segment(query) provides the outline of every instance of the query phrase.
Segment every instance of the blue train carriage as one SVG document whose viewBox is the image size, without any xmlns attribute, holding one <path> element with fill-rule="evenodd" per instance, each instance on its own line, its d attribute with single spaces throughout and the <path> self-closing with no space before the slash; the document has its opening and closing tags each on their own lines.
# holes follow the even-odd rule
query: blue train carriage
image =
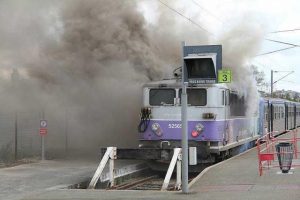
<svg viewBox="0 0 300 200">
<path fill-rule="evenodd" d="M 285 132 L 288 130 L 291 130 L 296 128 L 300 126 L 300 106 L 299 102 L 294 102 L 282 99 L 265 98 L 264 101 L 264 127 L 266 131 L 266 132 L 270 132 L 275 131 L 273 136 L 276 136 Z"/>
</svg>

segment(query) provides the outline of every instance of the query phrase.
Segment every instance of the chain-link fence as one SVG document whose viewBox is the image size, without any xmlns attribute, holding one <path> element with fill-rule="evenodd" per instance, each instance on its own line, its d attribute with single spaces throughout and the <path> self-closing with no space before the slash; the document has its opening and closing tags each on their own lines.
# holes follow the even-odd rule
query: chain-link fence
<svg viewBox="0 0 300 200">
<path fill-rule="evenodd" d="M 41 155 L 42 141 L 41 136 L 39 133 L 40 124 L 40 120 L 44 118 L 44 113 L 40 112 L 19 112 L 15 113 L 10 113 L 0 114 L 0 163 L 9 163 L 25 158 L 39 158 Z M 64 134 L 66 122 L 52 119 L 48 130 L 51 131 L 51 134 L 47 135 L 46 142 L 47 147 L 49 142 L 49 148 L 46 148 L 47 153 L 49 158 L 52 158 L 59 153 L 60 156 L 66 149 L 66 138 Z"/>
<path fill-rule="evenodd" d="M 0 162 L 4 163 L 13 161 L 15 157 L 15 142 L 16 138 L 15 133 L 15 115 L 11 114 L 1 114 L 0 117 L 0 134 L 1 132 L 0 139 Z"/>
<path fill-rule="evenodd" d="M 133 134 L 135 130 L 130 123 L 126 123 L 119 118 L 120 121 L 114 119 L 115 115 L 112 114 L 104 117 L 102 113 L 97 110 L 93 111 L 92 109 L 88 110 L 80 108 L 64 108 L 41 111 L 32 111 L 9 113 L 0 112 L 0 163 L 8 163 L 25 158 L 41 158 L 42 154 L 42 137 L 39 132 L 41 119 L 47 120 L 48 124 L 48 133 L 45 137 L 45 151 L 46 159 L 65 158 L 66 156 L 80 158 L 86 158 L 88 157 L 95 158 L 100 155 L 100 147 L 106 147 L 112 145 L 122 145 L 133 144 L 136 138 L 134 134 L 129 135 L 125 130 L 132 130 Z M 116 126 L 120 129 L 115 129 Z"/>
</svg>

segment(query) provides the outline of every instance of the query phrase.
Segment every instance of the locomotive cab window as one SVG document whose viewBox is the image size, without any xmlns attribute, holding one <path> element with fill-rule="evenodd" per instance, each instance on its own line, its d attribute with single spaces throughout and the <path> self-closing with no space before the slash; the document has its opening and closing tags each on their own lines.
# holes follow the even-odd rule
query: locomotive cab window
<svg viewBox="0 0 300 200">
<path fill-rule="evenodd" d="M 153 106 L 170 105 L 174 105 L 174 99 L 176 96 L 176 91 L 173 89 L 150 89 L 149 96 L 149 104 Z"/>
<path fill-rule="evenodd" d="M 188 104 L 192 106 L 205 106 L 207 103 L 207 90 L 205 89 L 187 89 L 188 100 Z M 179 97 L 181 97 L 182 90 L 180 88 L 179 93 Z"/>
</svg>

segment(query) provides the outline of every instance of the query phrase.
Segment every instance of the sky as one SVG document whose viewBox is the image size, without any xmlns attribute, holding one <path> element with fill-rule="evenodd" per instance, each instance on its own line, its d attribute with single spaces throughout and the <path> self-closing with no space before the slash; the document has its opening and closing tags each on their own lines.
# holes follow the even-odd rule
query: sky
<svg viewBox="0 0 300 200">
<path fill-rule="evenodd" d="M 267 52 L 283 48 L 290 47 L 287 45 L 271 42 L 264 39 L 271 39 L 300 45 L 300 31 L 277 33 L 270 33 L 276 31 L 300 28 L 300 0 L 192 0 L 138 0 L 140 9 L 149 24 L 157 23 L 159 19 L 158 13 L 163 12 L 165 16 L 173 18 L 186 25 L 187 30 L 198 31 L 198 33 L 205 34 L 213 40 L 222 36 L 224 32 L 229 31 L 239 22 L 261 26 L 264 33 L 261 48 L 256 50 L 258 55 Z M 0 58 L 2 66 L 14 66 L 19 67 L 15 63 L 11 63 L 4 58 L 13 56 L 6 55 L 18 50 L 20 57 L 26 58 L 28 53 L 37 54 L 34 41 L 46 41 L 44 37 L 50 34 L 59 32 L 59 21 L 55 15 L 55 6 L 59 1 L 53 1 L 38 3 L 40 1 L 34 1 L 34 3 L 24 3 L 28 1 L 15 1 L 14 12 L 10 15 L 11 11 L 8 6 L 0 6 L 0 23 L 7 26 L 0 29 L 0 35 L 2 39 L 0 46 L 5 48 L 0 49 Z M 260 70 L 264 71 L 266 81 L 270 83 L 270 78 L 271 70 L 282 71 L 296 71 L 274 85 L 274 89 L 294 90 L 300 92 L 300 80 L 296 77 L 300 77 L 300 71 L 297 67 L 299 60 L 299 47 L 263 56 L 252 57 L 249 62 L 257 66 Z M 203 30 L 165 6 L 161 2 L 165 3 L 178 11 L 202 26 Z M 35 22 L 36 14 L 28 15 L 28 12 L 33 13 L 40 12 L 43 18 L 38 20 L 45 22 L 37 25 L 28 22 Z M 287 72 L 279 72 L 274 74 L 275 81 L 286 75 Z M 10 69 L 0 71 L 1 76 L 4 72 L 7 77 L 11 73 Z M 42 30 L 37 30 L 33 36 L 31 34 L 33 27 L 38 27 Z M 11 16 L 10 23 L 7 23 L 7 18 L 4 16 Z M 49 24 L 56 24 L 56 26 L 49 26 Z M 176 31 L 181 31 L 179 26 Z M 18 24 L 17 28 L 12 24 Z M 9 51 L 10 47 L 14 51 Z M 47 34 L 43 33 L 46 29 Z M 23 23 L 15 23 L 19 21 Z"/>
<path fill-rule="evenodd" d="M 159 6 L 165 7 L 165 11 L 179 20 L 186 21 L 183 23 L 189 23 L 201 32 L 206 32 L 213 39 L 220 36 L 225 32 L 231 29 L 238 21 L 245 20 L 245 23 L 253 23 L 263 27 L 264 37 L 262 41 L 261 48 L 257 50 L 257 55 L 276 50 L 289 47 L 289 45 L 282 44 L 269 41 L 267 39 L 275 40 L 300 45 L 300 30 L 291 32 L 271 33 L 275 31 L 295 29 L 300 28 L 300 1 L 296 0 L 229 0 L 193 0 L 179 1 L 175 4 L 169 0 L 160 0 L 178 11 L 202 26 L 206 31 L 200 29 L 178 14 L 163 5 L 158 1 L 149 1 L 140 5 L 141 9 L 149 23 L 155 23 L 158 18 L 155 12 Z M 266 82 L 270 83 L 271 70 L 280 71 L 274 74 L 274 81 L 275 81 L 286 75 L 290 70 L 295 72 L 273 85 L 275 90 L 292 90 L 300 92 L 300 80 L 296 77 L 300 77 L 300 69 L 298 70 L 297 66 L 300 60 L 299 54 L 300 52 L 299 46 L 288 50 L 261 56 L 254 57 L 248 61 L 257 66 L 259 70 L 264 71 Z"/>
</svg>

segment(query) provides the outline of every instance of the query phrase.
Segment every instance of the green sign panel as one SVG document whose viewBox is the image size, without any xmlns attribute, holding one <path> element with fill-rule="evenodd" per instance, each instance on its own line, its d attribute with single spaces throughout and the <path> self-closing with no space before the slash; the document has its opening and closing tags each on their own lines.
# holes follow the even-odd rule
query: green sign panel
<svg viewBox="0 0 300 200">
<path fill-rule="evenodd" d="M 219 70 L 218 73 L 218 82 L 221 83 L 231 83 L 232 79 L 232 71 L 230 70 Z"/>
</svg>

